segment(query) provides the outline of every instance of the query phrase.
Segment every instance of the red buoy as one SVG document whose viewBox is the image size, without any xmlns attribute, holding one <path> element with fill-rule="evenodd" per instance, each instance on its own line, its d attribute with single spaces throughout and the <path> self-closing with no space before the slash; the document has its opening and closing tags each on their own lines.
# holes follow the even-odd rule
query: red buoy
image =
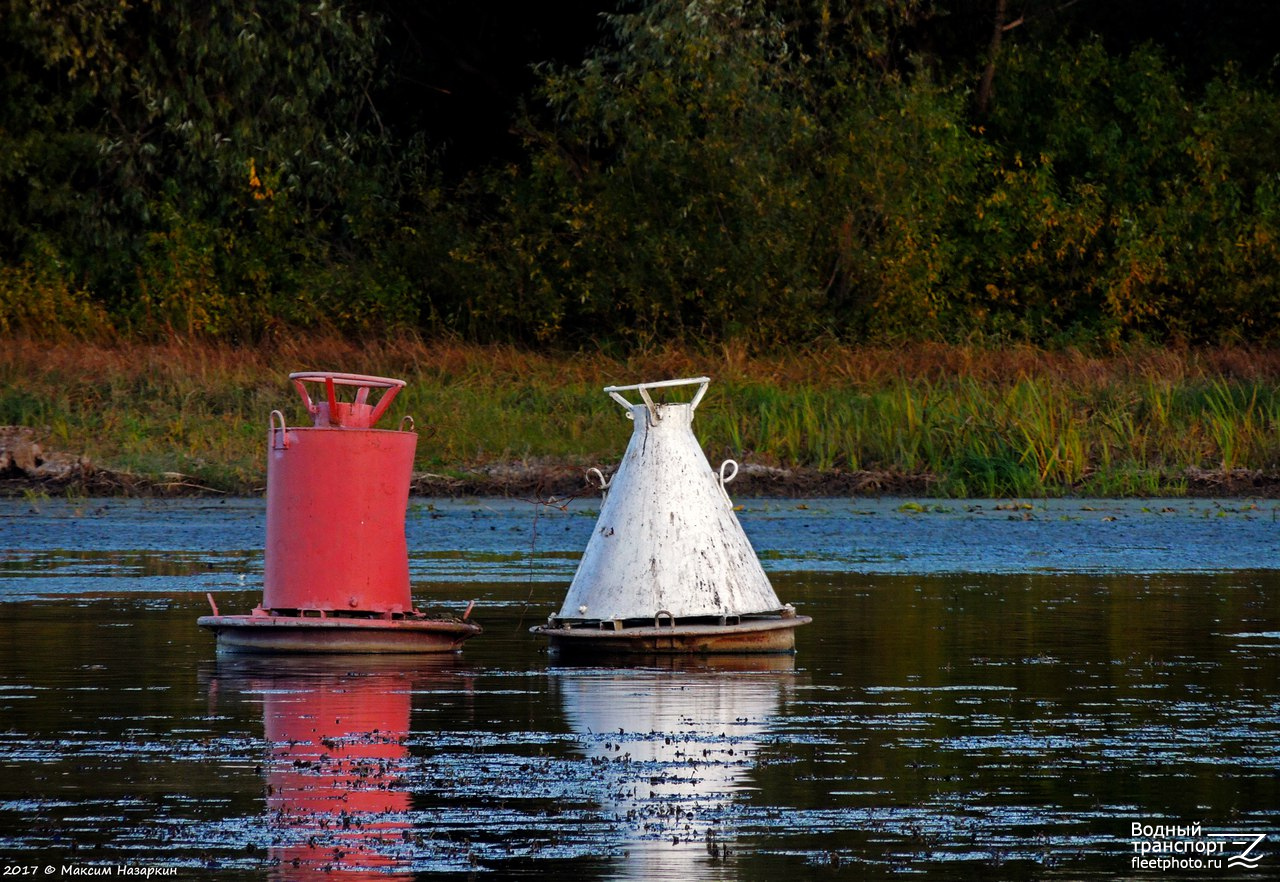
<svg viewBox="0 0 1280 882">
<path fill-rule="evenodd" d="M 470 621 L 430 619 L 412 607 L 404 521 L 417 437 L 408 416 L 398 431 L 373 428 L 405 383 L 398 379 L 330 372 L 298 372 L 290 375 L 313 422 L 310 427 L 288 427 L 280 411 L 272 411 L 268 436 L 267 523 L 263 602 L 247 616 L 212 615 L 199 618 L 198 624 L 215 632 L 219 650 L 282 652 L 433 652 L 454 650 L 482 629 Z M 307 383 L 322 383 L 324 394 L 312 399 Z"/>
</svg>

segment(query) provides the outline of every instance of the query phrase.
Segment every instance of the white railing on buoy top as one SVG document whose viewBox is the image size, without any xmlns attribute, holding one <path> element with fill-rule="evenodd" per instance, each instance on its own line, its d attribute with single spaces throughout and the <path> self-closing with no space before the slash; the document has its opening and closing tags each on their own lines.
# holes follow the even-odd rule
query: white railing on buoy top
<svg viewBox="0 0 1280 882">
<path fill-rule="evenodd" d="M 629 391 L 638 391 L 651 417 L 655 422 L 661 419 L 656 406 L 648 390 L 676 387 L 684 385 L 701 384 L 689 404 L 691 414 L 695 410 L 705 394 L 710 381 L 710 377 L 698 377 L 619 386 L 608 386 L 603 390 L 626 409 L 628 419 L 633 419 L 632 409 L 636 406 L 619 393 Z"/>
</svg>

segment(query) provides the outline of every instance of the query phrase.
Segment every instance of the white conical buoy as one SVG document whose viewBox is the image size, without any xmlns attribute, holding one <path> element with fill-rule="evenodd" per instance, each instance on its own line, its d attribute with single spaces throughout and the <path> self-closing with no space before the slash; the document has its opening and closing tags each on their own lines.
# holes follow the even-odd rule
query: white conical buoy
<svg viewBox="0 0 1280 882">
<path fill-rule="evenodd" d="M 710 380 L 702 377 L 604 389 L 625 408 L 635 427 L 620 466 L 607 487 L 599 518 L 560 612 L 537 631 L 548 635 L 560 649 L 570 641 L 612 651 L 787 651 L 794 647 L 793 627 L 808 621 L 780 602 L 737 519 L 724 486 L 736 474 L 737 464 L 727 460 L 718 473 L 712 470 L 693 433 L 692 418 Z M 698 384 L 694 398 L 686 403 L 655 404 L 650 389 Z M 643 402 L 632 403 L 622 393 L 638 392 Z"/>
</svg>

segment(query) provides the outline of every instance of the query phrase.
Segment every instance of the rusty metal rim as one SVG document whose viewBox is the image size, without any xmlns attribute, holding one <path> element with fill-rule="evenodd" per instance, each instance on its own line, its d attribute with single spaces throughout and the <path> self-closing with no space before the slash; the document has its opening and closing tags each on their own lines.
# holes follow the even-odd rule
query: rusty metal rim
<svg viewBox="0 0 1280 882">
<path fill-rule="evenodd" d="M 601 658 L 607 656 L 634 658 L 641 656 L 736 656 L 780 654 L 790 655 L 795 653 L 795 628 L 810 621 L 807 616 L 739 625 L 721 626 L 703 624 L 660 628 L 636 627 L 620 630 L 573 630 L 555 629 L 542 626 L 531 630 L 548 637 L 552 654 L 560 656 Z"/>
<path fill-rule="evenodd" d="M 628 644 L 638 646 L 648 652 L 791 652 L 794 642 L 782 648 L 751 648 L 750 637 L 776 631 L 789 631 L 813 621 L 808 615 L 764 621 L 744 622 L 739 625 L 678 625 L 674 627 L 628 627 L 618 630 L 574 629 L 556 629 L 542 625 L 531 626 L 530 633 L 550 638 L 552 645 L 561 647 L 569 645 L 607 647 L 616 650 Z"/>
<path fill-rule="evenodd" d="M 400 620 L 263 616 L 241 615 L 237 616 L 202 616 L 197 619 L 198 626 L 210 629 L 269 628 L 281 628 L 323 630 L 372 631 L 426 631 L 476 635 L 484 630 L 476 623 L 445 620 Z"/>
<path fill-rule="evenodd" d="M 321 434 L 328 433 L 333 433 L 340 430 L 333 427 L 311 426 L 299 426 L 287 426 L 287 431 L 291 433 L 297 432 Z M 414 431 L 408 431 L 400 429 L 392 429 L 369 427 L 359 429 L 359 431 L 375 434 L 409 435 L 418 434 Z M 271 413 L 278 413 L 278 410 Z M 278 427 L 275 431 L 279 431 Z"/>
<path fill-rule="evenodd" d="M 575 628 L 553 628 L 542 625 L 531 627 L 529 632 L 549 637 L 579 639 L 584 641 L 597 640 L 609 641 L 623 638 L 636 640 L 658 637 L 664 638 L 729 636 L 795 628 L 810 623 L 812 617 L 798 615 L 791 617 L 774 619 L 754 620 L 732 625 L 714 625 L 706 624 L 659 627 L 646 626 L 609 629 L 585 627 Z"/>
</svg>

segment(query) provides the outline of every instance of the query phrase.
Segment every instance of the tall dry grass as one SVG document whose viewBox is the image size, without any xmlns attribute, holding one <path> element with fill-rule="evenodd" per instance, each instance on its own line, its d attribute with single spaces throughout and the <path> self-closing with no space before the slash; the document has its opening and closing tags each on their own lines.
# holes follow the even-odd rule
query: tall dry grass
<svg viewBox="0 0 1280 882">
<path fill-rule="evenodd" d="M 406 338 L 370 342 L 321 336 L 286 339 L 255 348 L 173 341 L 157 345 L 55 344 L 8 338 L 0 348 L 0 423 L 35 426 L 48 446 L 87 456 L 99 466 L 148 474 L 178 472 L 228 492 L 252 492 L 263 483 L 263 438 L 270 410 L 282 409 L 295 424 L 305 419 L 286 375 L 295 370 L 336 370 L 401 377 L 410 383 L 389 416 L 413 415 L 422 432 L 418 468 L 449 473 L 492 461 L 541 460 L 585 464 L 617 461 L 630 430 L 602 386 L 704 374 L 714 379 L 694 426 L 710 456 L 827 470 L 876 470 L 933 476 L 937 493 L 958 496 L 1020 496 L 1069 493 L 1120 495 L 1182 492 L 1187 468 L 1276 470 L 1280 465 L 1280 352 L 1245 350 L 1135 350 L 1104 356 L 1021 347 L 1002 350 L 926 345 L 899 348 L 819 346 L 785 354 L 759 356 L 731 344 L 705 351 L 666 349 L 619 358 L 602 352 L 569 354 Z"/>
</svg>

